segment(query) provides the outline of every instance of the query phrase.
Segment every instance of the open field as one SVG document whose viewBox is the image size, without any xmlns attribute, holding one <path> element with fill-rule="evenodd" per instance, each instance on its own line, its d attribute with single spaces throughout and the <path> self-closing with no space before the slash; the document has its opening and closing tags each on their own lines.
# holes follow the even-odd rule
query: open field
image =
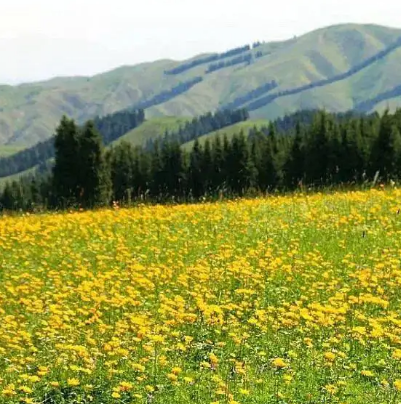
<svg viewBox="0 0 401 404">
<path fill-rule="evenodd" d="M 184 206 L 165 206 L 0 218 L 0 403 L 161 403 L 165 404 L 214 403 L 297 403 L 401 403 L 401 190 L 372 191 L 288 196 Z"/>
</svg>

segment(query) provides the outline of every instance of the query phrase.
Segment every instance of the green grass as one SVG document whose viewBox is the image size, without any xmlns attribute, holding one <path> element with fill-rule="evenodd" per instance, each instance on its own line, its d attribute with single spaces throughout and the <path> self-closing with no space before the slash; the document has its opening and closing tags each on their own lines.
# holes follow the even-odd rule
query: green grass
<svg viewBox="0 0 401 404">
<path fill-rule="evenodd" d="M 260 128 L 268 125 L 269 122 L 266 120 L 250 120 L 245 122 L 241 122 L 216 131 L 210 133 L 203 136 L 199 137 L 199 141 L 202 146 L 207 140 L 211 141 L 219 135 L 222 139 L 225 134 L 230 141 L 233 136 L 242 132 L 247 135 L 251 129 L 255 128 Z M 185 150 L 189 151 L 193 149 L 194 140 L 186 143 L 182 146 Z"/>
<path fill-rule="evenodd" d="M 10 156 L 26 148 L 24 147 L 26 146 L 16 146 L 12 145 L 10 146 L 4 145 L 0 145 L 0 158 Z"/>
<path fill-rule="evenodd" d="M 156 138 L 163 137 L 167 130 L 169 132 L 174 132 L 176 131 L 189 120 L 189 118 L 179 117 L 162 117 L 158 118 L 152 118 L 133 130 L 124 135 L 112 143 L 112 146 L 118 144 L 122 142 L 126 142 L 130 143 L 135 146 L 144 146 L 147 140 Z"/>
<path fill-rule="evenodd" d="M 401 402 L 401 270 L 401 223 L 399 213 L 401 190 L 372 190 L 362 192 L 277 195 L 265 198 L 185 205 L 153 206 L 33 215 L 3 216 L 0 220 L 0 354 L 0 404 L 34 403 L 69 404 L 209 404 L 213 403 L 236 404 L 395 404 Z"/>
</svg>

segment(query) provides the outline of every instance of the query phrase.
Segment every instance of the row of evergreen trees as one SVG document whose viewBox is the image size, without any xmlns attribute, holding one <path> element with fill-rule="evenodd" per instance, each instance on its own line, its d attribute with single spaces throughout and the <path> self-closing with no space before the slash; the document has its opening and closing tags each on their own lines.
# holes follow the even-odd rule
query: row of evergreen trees
<svg viewBox="0 0 401 404">
<path fill-rule="evenodd" d="M 220 195 L 241 196 L 250 192 L 266 193 L 276 190 L 293 190 L 301 184 L 323 187 L 341 184 L 359 184 L 379 177 L 384 181 L 401 179 L 401 109 L 393 114 L 358 116 L 350 114 L 339 117 L 322 111 L 313 114 L 311 123 L 303 124 L 301 117 L 293 128 L 283 131 L 273 123 L 262 129 L 253 129 L 247 137 L 241 132 L 230 139 L 225 136 L 207 140 L 202 144 L 197 138 L 193 143 L 191 150 L 187 152 L 177 140 L 163 140 L 155 142 L 152 149 L 138 148 L 124 142 L 109 150 L 104 149 L 101 137 L 91 121 L 81 129 L 71 120 L 64 117 L 57 130 L 55 143 L 56 155 L 55 164 L 50 176 L 15 182 L 6 186 L 0 198 L 2 205 L 5 209 L 29 209 L 40 206 L 45 208 L 88 207 L 107 205 L 114 201 L 128 203 L 137 200 L 144 200 L 160 202 L 174 200 L 185 201 L 208 197 L 212 198 Z"/>
<path fill-rule="evenodd" d="M 8 157 L 0 158 L 0 177 L 5 177 L 13 175 L 39 165 L 45 165 L 48 160 L 54 157 L 55 152 L 54 147 L 54 139 L 50 138 L 33 146 L 16 153 Z M 143 109 L 138 109 L 134 110 L 130 109 L 117 112 L 104 116 L 95 118 L 94 123 L 97 129 L 102 134 L 103 142 L 107 145 L 128 132 L 141 125 L 145 120 L 145 114 Z"/>
</svg>

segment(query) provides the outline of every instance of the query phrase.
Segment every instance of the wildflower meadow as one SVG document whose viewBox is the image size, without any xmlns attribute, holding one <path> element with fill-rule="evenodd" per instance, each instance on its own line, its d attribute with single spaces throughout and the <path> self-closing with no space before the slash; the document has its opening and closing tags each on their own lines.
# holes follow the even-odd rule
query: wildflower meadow
<svg viewBox="0 0 401 404">
<path fill-rule="evenodd" d="M 95 211 L 0 217 L 0 404 L 29 403 L 43 404 L 74 403 L 212 404 L 291 403 L 387 404 L 401 402 L 401 189 L 308 194 L 174 206 L 143 206 L 127 209 L 108 209 Z"/>
</svg>

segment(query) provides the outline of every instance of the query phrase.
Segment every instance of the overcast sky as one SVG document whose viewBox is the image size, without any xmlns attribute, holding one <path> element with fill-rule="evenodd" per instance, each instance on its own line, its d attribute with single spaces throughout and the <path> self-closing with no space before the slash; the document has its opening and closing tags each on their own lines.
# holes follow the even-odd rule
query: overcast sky
<svg viewBox="0 0 401 404">
<path fill-rule="evenodd" d="M 350 22 L 363 23 L 373 23 L 401 28 L 401 0 L 368 1 L 364 0 L 283 0 L 271 2 L 264 0 L 42 0 L 0 0 L 0 83 L 13 83 L 43 79 L 60 75 L 85 75 L 98 73 L 125 64 L 132 64 L 164 58 L 183 59 L 202 52 L 221 51 L 257 40 L 269 41 L 290 38 L 327 25 Z"/>
</svg>

